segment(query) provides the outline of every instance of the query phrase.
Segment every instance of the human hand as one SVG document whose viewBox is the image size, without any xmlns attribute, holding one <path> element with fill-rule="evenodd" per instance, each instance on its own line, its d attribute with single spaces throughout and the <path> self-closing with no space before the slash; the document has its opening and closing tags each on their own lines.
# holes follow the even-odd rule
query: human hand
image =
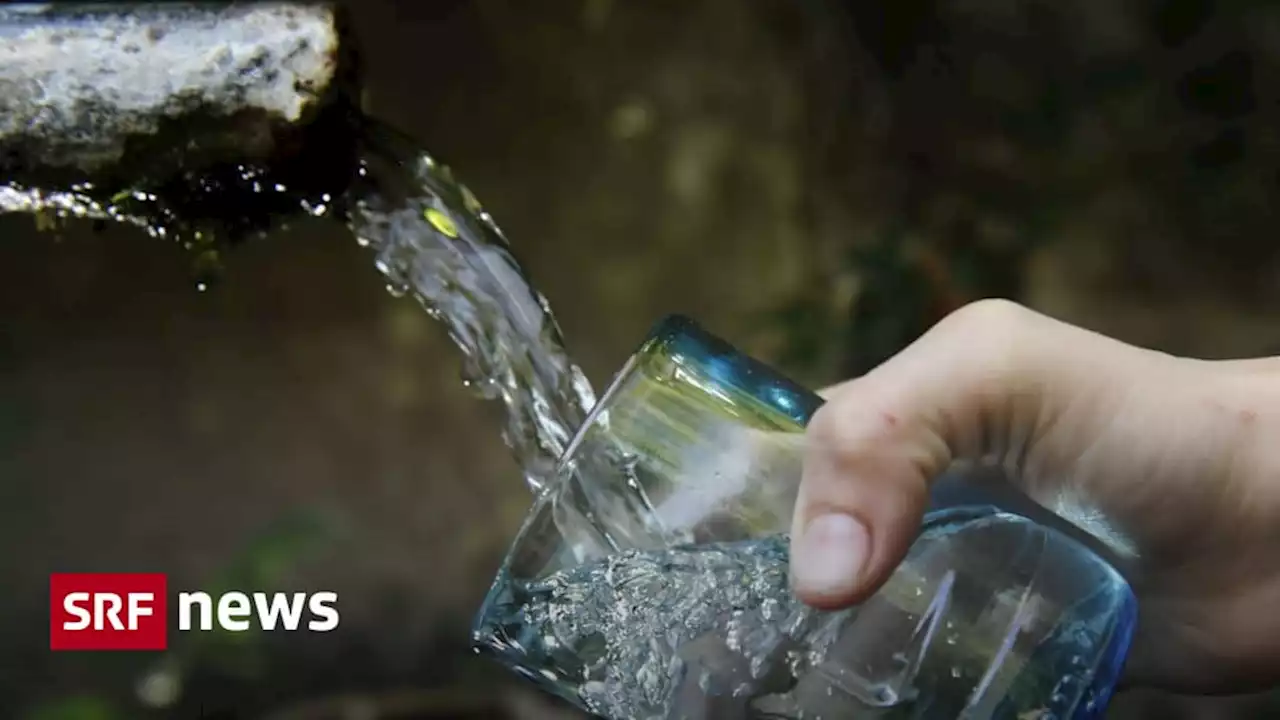
<svg viewBox="0 0 1280 720">
<path fill-rule="evenodd" d="M 1190 692 L 1244 691 L 1280 680 L 1280 390 L 1280 359 L 1205 362 L 1138 348 L 1057 321 L 1006 301 L 986 300 L 955 312 L 890 361 L 864 376 L 825 391 L 828 400 L 808 425 L 804 473 L 793 526 L 793 586 L 799 598 L 819 608 L 838 609 L 864 600 L 885 581 L 904 556 L 919 530 L 931 480 L 955 463 L 997 463 L 1034 500 L 1069 519 L 1102 517 L 1087 527 L 1130 562 L 1139 605 L 1139 627 L 1128 666 L 1130 682 Z"/>
</svg>

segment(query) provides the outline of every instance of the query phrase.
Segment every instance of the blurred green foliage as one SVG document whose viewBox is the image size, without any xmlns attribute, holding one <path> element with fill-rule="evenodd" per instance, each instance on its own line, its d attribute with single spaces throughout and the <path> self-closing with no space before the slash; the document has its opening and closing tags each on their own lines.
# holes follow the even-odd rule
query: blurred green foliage
<svg viewBox="0 0 1280 720">
<path fill-rule="evenodd" d="M 90 696 L 74 697 L 52 701 L 33 710 L 26 716 L 25 720 L 124 720 L 128 716 L 106 699 Z"/>
</svg>

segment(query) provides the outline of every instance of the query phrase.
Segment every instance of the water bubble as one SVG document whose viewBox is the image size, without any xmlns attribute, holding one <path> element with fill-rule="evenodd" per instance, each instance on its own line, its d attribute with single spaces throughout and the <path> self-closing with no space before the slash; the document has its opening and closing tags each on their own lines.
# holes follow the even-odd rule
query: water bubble
<svg viewBox="0 0 1280 720">
<path fill-rule="evenodd" d="M 775 598 L 767 598 L 762 602 L 760 612 L 763 619 L 767 621 L 773 620 L 778 613 L 781 604 L 779 600 Z"/>
<path fill-rule="evenodd" d="M 697 684 L 702 691 L 706 693 L 710 693 L 712 686 L 712 680 L 710 672 L 706 670 L 702 670 L 699 675 Z"/>
</svg>

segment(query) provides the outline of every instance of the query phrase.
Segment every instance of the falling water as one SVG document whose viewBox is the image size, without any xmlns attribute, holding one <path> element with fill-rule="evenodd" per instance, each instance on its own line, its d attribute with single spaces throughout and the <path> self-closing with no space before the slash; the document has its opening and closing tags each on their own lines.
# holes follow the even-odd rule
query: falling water
<svg viewBox="0 0 1280 720">
<path fill-rule="evenodd" d="M 512 449 L 530 488 L 539 493 L 558 458 L 596 400 L 587 378 L 566 353 L 560 330 L 545 298 L 532 287 L 496 223 L 466 187 L 455 180 L 450 171 L 404 136 L 371 120 L 361 127 L 365 151 L 356 182 L 345 195 L 304 198 L 271 179 L 268 169 L 241 165 L 227 178 L 193 178 L 182 192 L 215 196 L 232 186 L 267 207 L 302 210 L 313 216 L 342 216 L 360 243 L 375 252 L 375 263 L 393 295 L 414 297 L 431 316 L 444 324 L 462 354 L 464 383 L 481 397 L 501 401 L 505 412 L 504 440 Z M 147 189 L 142 178 L 138 189 L 110 190 L 84 183 L 61 191 L 26 187 L 12 183 L 0 184 L 0 212 L 31 212 L 44 222 L 70 217 L 135 225 L 155 237 L 175 239 L 191 253 L 200 291 L 215 279 L 225 241 L 219 229 L 192 223 L 165 193 Z"/>
<path fill-rule="evenodd" d="M 450 170 L 388 128 L 373 127 L 367 136 L 368 150 L 360 171 L 361 179 L 349 200 L 348 223 L 359 242 L 376 252 L 376 267 L 386 276 L 390 293 L 414 297 L 432 317 L 443 323 L 463 356 L 465 383 L 483 398 L 501 400 L 506 412 L 504 439 L 514 452 L 530 488 L 540 492 L 565 447 L 595 401 L 589 382 L 565 351 L 561 333 L 545 298 L 531 286 L 498 226 L 466 187 L 455 180 Z"/>
</svg>

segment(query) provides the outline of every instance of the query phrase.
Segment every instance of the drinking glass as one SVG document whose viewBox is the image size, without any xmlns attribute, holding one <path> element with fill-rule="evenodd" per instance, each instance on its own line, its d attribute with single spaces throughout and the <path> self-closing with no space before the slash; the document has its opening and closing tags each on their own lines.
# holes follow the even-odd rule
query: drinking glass
<svg viewBox="0 0 1280 720">
<path fill-rule="evenodd" d="M 520 530 L 475 621 L 475 646 L 552 693 L 609 720 L 652 718 L 929 718 L 1071 720 L 1100 717 L 1123 667 L 1137 613 L 1131 588 L 1100 546 L 1030 502 L 997 502 L 972 487 L 936 496 L 917 539 L 896 572 L 872 598 L 853 609 L 831 612 L 812 610 L 793 598 L 788 585 L 788 536 L 800 476 L 803 429 L 822 399 L 679 316 L 662 321 L 619 373 L 578 432 Z"/>
</svg>

